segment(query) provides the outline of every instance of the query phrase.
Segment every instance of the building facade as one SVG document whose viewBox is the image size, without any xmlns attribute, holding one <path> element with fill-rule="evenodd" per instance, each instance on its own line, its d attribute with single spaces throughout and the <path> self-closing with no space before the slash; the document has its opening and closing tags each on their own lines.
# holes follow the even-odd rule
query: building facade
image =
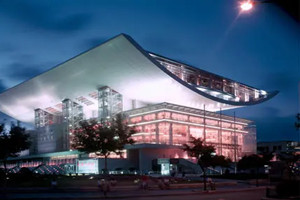
<svg viewBox="0 0 300 200">
<path fill-rule="evenodd" d="M 248 120 L 222 114 L 223 110 L 235 108 L 262 103 L 275 96 L 278 92 L 269 92 L 246 85 L 177 61 L 146 51 L 127 35 L 122 34 L 110 40 L 61 64 L 46 72 L 0 94 L 0 110 L 5 113 L 21 121 L 35 124 L 35 130 L 31 132 L 33 143 L 28 156 L 20 157 L 19 160 L 26 159 L 27 163 L 34 163 L 34 158 L 43 158 L 38 161 L 50 165 L 73 164 L 77 166 L 85 166 L 84 162 L 77 162 L 82 158 L 93 158 L 95 155 L 79 156 L 77 151 L 71 152 L 72 133 L 82 120 L 97 119 L 99 123 L 112 118 L 118 113 L 123 112 L 128 118 L 129 126 L 135 126 L 138 132 L 131 137 L 137 142 L 133 145 L 126 147 L 126 158 L 118 164 L 124 168 L 129 167 L 145 171 L 151 169 L 151 162 L 156 159 L 190 159 L 181 149 L 182 144 L 188 143 L 190 137 L 202 138 L 204 142 L 215 146 L 217 154 L 223 155 L 237 161 L 244 155 L 256 152 L 256 130 L 254 122 Z M 58 152 L 70 152 L 68 153 L 60 153 L 58 157 L 49 155 Z M 119 159 L 114 154 L 112 159 Z M 101 163 L 96 165 L 101 169 Z M 17 100 L 22 98 L 22 102 Z"/>
<path fill-rule="evenodd" d="M 130 125 L 134 125 L 138 132 L 132 136 L 137 144 L 147 143 L 148 144 L 159 144 L 179 146 L 179 147 L 189 142 L 191 137 L 200 138 L 207 144 L 215 146 L 217 154 L 230 158 L 234 161 L 239 159 L 244 155 L 254 153 L 256 152 L 256 130 L 252 121 L 228 116 L 217 113 L 167 103 L 166 103 L 162 103 L 128 111 L 126 113 L 129 117 Z M 175 158 L 182 157 L 188 158 L 184 152 L 183 155 L 173 155 Z"/>
<path fill-rule="evenodd" d="M 283 153 L 298 152 L 300 151 L 299 142 L 295 141 L 274 141 L 270 142 L 258 142 L 257 145 L 257 150 L 258 152 L 263 154 L 274 153 Z"/>
</svg>

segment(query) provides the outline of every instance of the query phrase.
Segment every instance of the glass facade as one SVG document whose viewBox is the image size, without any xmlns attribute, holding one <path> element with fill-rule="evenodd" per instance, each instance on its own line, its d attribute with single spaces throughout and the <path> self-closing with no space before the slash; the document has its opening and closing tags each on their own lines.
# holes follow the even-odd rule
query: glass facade
<svg viewBox="0 0 300 200">
<path fill-rule="evenodd" d="M 72 131 L 77 127 L 78 127 L 80 121 L 82 121 L 84 116 L 83 113 L 83 107 L 77 103 L 68 99 L 64 99 L 62 102 L 63 125 L 62 145 L 63 150 L 67 150 L 71 149 L 72 139 Z"/>
<path fill-rule="evenodd" d="M 167 103 L 163 103 L 125 112 L 128 116 L 130 126 L 135 126 L 137 131 L 138 132 L 131 137 L 138 143 L 148 143 L 174 145 L 181 145 L 189 142 L 190 136 L 197 138 L 202 138 L 206 144 L 214 145 L 217 153 L 230 158 L 234 161 L 240 159 L 244 154 L 255 153 L 256 137 L 255 139 L 256 132 L 255 125 L 253 125 L 252 121 L 228 116 L 202 110 L 184 107 Z"/>
<path fill-rule="evenodd" d="M 193 67 L 156 55 L 151 53 L 150 55 L 169 71 L 180 79 L 199 90 L 212 96 L 220 98 L 225 100 L 237 102 L 243 102 L 258 101 L 262 99 L 267 97 L 267 93 L 265 91 L 254 88 L 231 80 Z"/>
<path fill-rule="evenodd" d="M 46 111 L 41 109 L 35 109 L 35 126 L 36 128 L 45 127 L 45 126 L 54 124 L 59 122 L 60 121 L 60 117 L 59 115 L 57 116 Z"/>
<path fill-rule="evenodd" d="M 109 87 L 105 86 L 106 87 L 99 88 L 98 93 L 98 116 L 100 120 L 104 121 L 112 117 L 118 113 L 122 112 L 123 106 L 122 99 L 122 95 L 115 91 Z"/>
<path fill-rule="evenodd" d="M 256 128 L 251 121 L 224 115 L 215 112 L 211 112 L 167 103 L 160 103 L 162 104 L 151 105 L 141 108 L 130 110 L 125 112 L 128 116 L 128 122 L 130 126 L 135 126 L 137 133 L 132 136 L 137 144 L 145 143 L 152 144 L 160 144 L 180 146 L 189 142 L 190 137 L 201 138 L 205 143 L 214 145 L 218 154 L 229 157 L 234 161 L 240 159 L 244 154 L 256 153 Z M 62 130 L 54 126 L 58 121 L 58 117 L 43 110 L 39 109 L 35 109 L 36 126 L 36 130 L 42 130 L 37 133 L 38 140 L 38 151 L 40 152 L 43 146 L 50 144 L 51 138 L 53 148 L 48 148 L 50 153 L 56 150 L 70 150 L 72 141 L 72 130 L 78 126 L 79 122 L 84 119 L 84 115 L 82 105 L 68 99 L 62 101 L 61 119 L 58 123 L 62 125 Z M 108 87 L 99 89 L 99 120 L 103 119 L 107 120 L 122 110 L 122 96 Z M 62 136 L 53 134 L 62 131 Z"/>
</svg>

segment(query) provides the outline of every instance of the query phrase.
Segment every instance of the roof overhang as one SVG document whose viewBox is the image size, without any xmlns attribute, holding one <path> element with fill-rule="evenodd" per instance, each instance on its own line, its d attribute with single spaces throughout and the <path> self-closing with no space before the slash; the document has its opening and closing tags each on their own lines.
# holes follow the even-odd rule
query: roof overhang
<svg viewBox="0 0 300 200">
<path fill-rule="evenodd" d="M 217 111 L 221 108 L 228 109 L 244 106 L 241 104 L 231 105 L 223 101 L 209 97 L 175 77 L 166 70 L 135 42 L 128 36 L 122 34 L 99 46 L 83 53 L 53 68 L 48 71 L 7 90 L 0 94 L 0 111 L 18 120 L 31 123 L 34 123 L 34 110 L 38 108 L 42 109 L 56 105 L 66 98 L 75 99 L 92 91 L 96 91 L 99 87 L 108 86 L 120 93 L 127 98 L 142 101 L 150 104 L 154 103 L 169 102 L 175 104 L 202 109 L 205 108 L 210 111 Z"/>
</svg>

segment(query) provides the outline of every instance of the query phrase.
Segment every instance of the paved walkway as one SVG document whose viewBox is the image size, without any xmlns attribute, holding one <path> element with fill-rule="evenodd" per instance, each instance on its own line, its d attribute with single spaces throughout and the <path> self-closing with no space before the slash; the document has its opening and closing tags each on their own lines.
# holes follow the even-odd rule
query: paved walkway
<svg viewBox="0 0 300 200">
<path fill-rule="evenodd" d="M 101 199 L 105 198 L 102 192 L 97 189 L 93 188 L 68 188 L 60 189 L 38 188 L 26 188 L 14 190 L 8 188 L 7 194 L 1 194 L 0 199 L 63 199 Z M 207 194 L 228 193 L 246 191 L 266 190 L 264 186 L 260 187 L 236 187 L 238 186 L 232 187 L 223 187 L 213 191 L 204 192 L 202 189 L 180 188 L 167 190 L 160 190 L 156 189 L 146 190 L 137 189 L 137 187 L 133 188 L 116 187 L 112 189 L 112 191 L 108 193 L 107 197 L 113 199 L 129 199 L 145 197 L 168 196 L 184 196 L 202 194 Z"/>
</svg>

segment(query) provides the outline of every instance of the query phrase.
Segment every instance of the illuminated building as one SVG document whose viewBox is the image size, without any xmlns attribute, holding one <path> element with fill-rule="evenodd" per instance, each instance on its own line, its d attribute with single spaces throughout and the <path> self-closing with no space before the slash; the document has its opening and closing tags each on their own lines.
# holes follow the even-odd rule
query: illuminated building
<svg viewBox="0 0 300 200">
<path fill-rule="evenodd" d="M 127 114 L 131 126 L 135 125 L 139 131 L 133 137 L 136 141 L 135 145 L 127 147 L 127 161 L 141 170 L 150 169 L 149 165 L 140 166 L 144 163 L 150 162 L 156 158 L 187 158 L 179 147 L 188 141 L 189 136 L 202 137 L 206 143 L 215 145 L 218 154 L 224 155 L 236 160 L 246 153 L 255 153 L 256 145 L 256 131 L 252 121 L 224 115 L 216 112 L 224 110 L 261 103 L 273 97 L 278 92 L 267 92 L 208 72 L 146 51 L 141 47 L 129 36 L 122 34 L 98 46 L 85 52 L 51 69 L 0 94 L 0 111 L 12 117 L 21 121 L 35 124 L 35 130 L 32 134 L 34 139 L 32 150 L 32 154 L 40 155 L 44 153 L 51 153 L 69 151 L 72 140 L 72 131 L 82 119 L 98 119 L 99 121 L 113 117 L 116 113 L 123 112 Z M 144 162 L 145 157 L 149 160 Z"/>
</svg>

